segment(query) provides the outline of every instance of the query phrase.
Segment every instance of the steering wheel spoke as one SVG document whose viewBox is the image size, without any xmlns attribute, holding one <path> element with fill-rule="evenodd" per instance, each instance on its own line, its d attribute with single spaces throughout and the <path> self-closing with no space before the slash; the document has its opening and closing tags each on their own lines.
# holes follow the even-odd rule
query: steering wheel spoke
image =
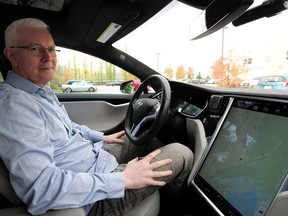
<svg viewBox="0 0 288 216">
<path fill-rule="evenodd" d="M 143 131 L 143 129 L 145 126 L 146 125 L 150 122 L 156 121 L 155 120 L 157 116 L 157 112 L 153 112 L 155 113 L 151 113 L 151 115 L 148 115 L 143 118 L 137 125 L 135 124 L 133 124 L 131 128 L 131 132 L 132 136 L 138 136 L 140 131 Z"/>
</svg>

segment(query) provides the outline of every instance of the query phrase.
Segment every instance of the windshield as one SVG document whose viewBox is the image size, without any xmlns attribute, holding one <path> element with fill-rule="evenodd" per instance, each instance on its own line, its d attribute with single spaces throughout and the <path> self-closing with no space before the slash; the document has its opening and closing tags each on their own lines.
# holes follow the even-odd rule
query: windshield
<svg viewBox="0 0 288 216">
<path fill-rule="evenodd" d="M 173 1 L 170 5 L 134 32 L 113 45 L 124 51 L 148 65 L 150 67 L 172 80 L 201 84 L 232 88 L 245 87 L 258 88 L 255 84 L 255 77 L 259 78 L 268 75 L 282 75 L 288 73 L 288 49 L 286 23 L 288 19 L 288 12 L 284 10 L 281 14 L 268 18 L 262 18 L 241 26 L 235 27 L 231 24 L 216 32 L 203 38 L 195 40 L 189 40 L 189 27 L 191 23 L 202 11 L 179 2 Z M 243 81 L 254 80 L 253 85 L 243 85 Z M 255 0 L 253 6 L 262 4 L 262 1 Z"/>
</svg>

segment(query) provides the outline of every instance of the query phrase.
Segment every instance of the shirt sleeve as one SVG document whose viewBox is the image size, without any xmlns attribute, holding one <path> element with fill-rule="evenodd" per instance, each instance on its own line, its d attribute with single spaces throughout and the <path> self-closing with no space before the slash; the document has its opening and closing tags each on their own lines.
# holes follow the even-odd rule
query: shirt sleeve
<svg viewBox="0 0 288 216">
<path fill-rule="evenodd" d="M 97 142 L 102 141 L 102 136 L 103 138 L 104 133 L 99 131 L 93 130 L 88 127 L 85 125 L 80 125 L 74 122 L 72 122 L 72 128 L 80 131 L 83 136 L 84 137 L 89 140 L 94 141 L 92 142 Z"/>
<path fill-rule="evenodd" d="M 110 198 L 119 198 L 124 196 L 124 179 L 123 174 L 119 172 L 109 173 L 97 173 L 93 172 L 89 173 L 85 171 L 77 173 L 67 169 L 62 169 L 58 167 L 54 160 L 56 152 L 51 139 L 47 130 L 47 123 L 43 118 L 43 111 L 32 98 L 21 95 L 18 97 L 14 95 L 13 98 L 5 99 L 0 99 L 0 105 L 1 109 L 0 118 L 1 125 L 0 130 L 0 153 L 2 158 L 10 173 L 10 181 L 17 195 L 28 205 L 28 209 L 31 214 L 42 214 L 51 209 L 60 209 L 81 207 L 95 202 L 99 200 Z M 87 138 L 100 139 L 101 133 L 94 132 L 80 125 L 80 129 Z"/>
</svg>

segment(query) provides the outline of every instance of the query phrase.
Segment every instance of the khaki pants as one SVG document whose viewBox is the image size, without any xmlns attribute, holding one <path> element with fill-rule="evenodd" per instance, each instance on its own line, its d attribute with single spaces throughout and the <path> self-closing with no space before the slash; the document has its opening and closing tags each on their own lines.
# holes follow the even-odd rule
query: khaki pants
<svg viewBox="0 0 288 216">
<path fill-rule="evenodd" d="M 108 144 L 110 153 L 114 155 L 119 163 L 120 163 L 118 167 L 114 172 L 123 171 L 126 165 L 126 163 L 137 156 L 144 156 L 148 153 L 157 148 L 161 147 L 161 153 L 154 158 L 155 161 L 167 158 L 172 158 L 172 164 L 167 165 L 160 168 L 157 170 L 163 170 L 172 169 L 173 173 L 171 176 L 164 177 L 160 178 L 167 183 L 165 187 L 172 195 L 176 195 L 179 190 L 186 184 L 187 177 L 192 169 L 193 161 L 193 154 L 191 150 L 187 147 L 183 145 L 178 143 L 174 143 L 160 147 L 160 143 L 156 140 L 152 140 L 153 145 L 141 146 L 136 146 L 127 141 L 125 145 L 112 144 Z M 126 212 L 130 211 L 134 206 L 143 200 L 154 192 L 160 188 L 153 186 L 149 186 L 141 189 L 130 190 L 126 190 L 123 198 L 115 199 L 108 199 L 96 202 L 93 207 L 89 213 L 89 216 L 117 216 L 122 215 Z"/>
</svg>

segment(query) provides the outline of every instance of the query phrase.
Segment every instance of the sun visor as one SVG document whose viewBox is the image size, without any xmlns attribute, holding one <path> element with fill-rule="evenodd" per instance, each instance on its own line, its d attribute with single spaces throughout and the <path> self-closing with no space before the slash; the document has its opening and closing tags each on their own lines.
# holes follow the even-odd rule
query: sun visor
<svg viewBox="0 0 288 216">
<path fill-rule="evenodd" d="M 130 31 L 127 29 L 133 21 L 138 18 L 141 12 L 141 6 L 133 2 L 126 2 L 124 5 L 122 0 L 120 3 L 119 1 L 108 1 L 103 4 L 100 8 L 91 26 L 90 30 L 87 35 L 86 40 L 86 45 L 89 47 L 94 48 L 106 43 L 112 43 L 125 35 Z"/>
</svg>

